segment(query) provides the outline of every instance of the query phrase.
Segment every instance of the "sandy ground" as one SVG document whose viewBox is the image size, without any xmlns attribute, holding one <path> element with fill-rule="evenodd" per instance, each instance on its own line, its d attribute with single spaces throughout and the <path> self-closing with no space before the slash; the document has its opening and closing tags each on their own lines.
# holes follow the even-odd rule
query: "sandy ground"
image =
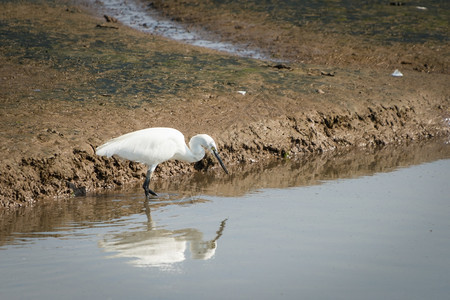
<svg viewBox="0 0 450 300">
<path fill-rule="evenodd" d="M 231 41 L 248 41 L 253 47 L 263 47 L 275 57 L 287 60 L 283 64 L 234 57 L 210 50 L 192 47 L 130 29 L 118 23 L 106 23 L 104 17 L 93 14 L 90 6 L 62 0 L 42 1 L 0 2 L 0 151 L 0 208 L 28 205 L 44 198 L 77 196 L 95 191 L 142 182 L 146 170 L 144 166 L 116 159 L 106 159 L 95 156 L 94 148 L 113 137 L 141 128 L 166 126 L 180 129 L 187 138 L 197 133 L 206 133 L 214 137 L 226 164 L 232 172 L 240 170 L 243 164 L 261 163 L 273 158 L 281 159 L 303 157 L 308 154 L 359 147 L 370 147 L 450 135 L 449 45 L 443 41 L 386 44 L 377 40 L 372 43 L 344 33 L 319 33 L 313 28 L 263 27 L 259 15 L 247 16 L 244 23 L 239 15 L 222 13 L 221 22 L 234 25 L 214 27 L 212 20 L 199 18 L 203 8 L 190 9 L 191 18 L 181 15 L 171 0 L 159 9 L 192 26 L 201 26 L 224 36 Z M 176 174 L 182 176 L 193 171 L 214 172 L 216 177 L 225 176 L 209 155 L 198 164 L 188 165 L 180 162 L 166 163 L 158 167 L 155 176 L 162 178 Z M 389 75 L 398 67 L 405 76 L 398 78 Z M 273 47 L 270 37 L 282 42 Z M 247 91 L 246 95 L 238 94 L 239 89 Z"/>
</svg>

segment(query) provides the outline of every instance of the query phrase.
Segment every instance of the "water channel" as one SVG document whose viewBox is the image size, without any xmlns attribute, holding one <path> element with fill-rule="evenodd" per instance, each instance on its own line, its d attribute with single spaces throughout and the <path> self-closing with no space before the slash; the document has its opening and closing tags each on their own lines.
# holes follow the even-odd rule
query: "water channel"
<svg viewBox="0 0 450 300">
<path fill-rule="evenodd" d="M 155 182 L 161 197 L 145 202 L 141 188 L 42 203 L 10 213 L 2 212 L 0 227 L 0 287 L 2 299 L 180 299 L 278 299 L 446 299 L 450 291 L 450 258 L 448 254 L 450 247 L 450 144 L 435 142 L 337 154 L 327 154 L 245 167 L 234 167 L 231 177 L 215 178 L 209 173 L 178 180 Z"/>
</svg>

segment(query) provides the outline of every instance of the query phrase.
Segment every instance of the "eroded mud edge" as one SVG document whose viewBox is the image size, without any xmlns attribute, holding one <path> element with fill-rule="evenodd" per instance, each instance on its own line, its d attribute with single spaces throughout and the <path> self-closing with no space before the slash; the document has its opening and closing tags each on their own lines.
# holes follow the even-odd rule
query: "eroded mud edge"
<svg viewBox="0 0 450 300">
<path fill-rule="evenodd" d="M 349 114 L 324 114 L 320 112 L 304 113 L 298 116 L 287 116 L 276 119 L 256 122 L 220 135 L 222 157 L 232 172 L 238 165 L 260 163 L 274 158 L 281 159 L 308 159 L 308 155 L 337 150 L 346 151 L 356 147 L 373 147 L 399 143 L 415 140 L 422 140 L 450 135 L 449 127 L 437 118 L 435 122 L 425 121 L 415 113 L 414 108 L 385 107 L 379 106 L 368 109 L 364 112 Z M 2 182 L 0 199 L 2 207 L 17 207 L 33 203 L 43 198 L 56 197 L 70 197 L 83 195 L 87 193 L 117 187 L 130 186 L 142 182 L 146 169 L 143 165 L 113 158 L 108 160 L 94 155 L 94 145 L 74 147 L 69 154 L 55 153 L 52 157 L 43 158 L 23 157 L 19 169 L 13 169 L 7 166 L 2 166 Z M 215 176 L 223 176 L 211 156 L 207 156 L 204 160 L 192 165 L 179 162 L 168 162 L 160 165 L 155 172 L 155 178 L 165 178 L 169 176 L 185 176 L 193 171 L 216 172 Z"/>
<path fill-rule="evenodd" d="M 252 64 L 250 69 L 255 78 L 245 83 L 253 92 L 237 99 L 232 80 L 223 84 L 226 88 L 218 91 L 213 95 L 206 95 L 201 87 L 183 94 L 183 105 L 171 104 L 182 97 L 161 95 L 160 99 L 170 99 L 159 106 L 145 103 L 136 109 L 115 105 L 110 94 L 101 94 L 95 89 L 89 97 L 82 91 L 76 92 L 81 85 L 90 86 L 93 76 L 114 81 L 112 85 L 129 83 L 110 69 L 93 75 L 88 73 L 83 59 L 75 60 L 76 52 L 69 52 L 77 45 L 82 59 L 103 51 L 108 58 L 109 42 L 124 39 L 123 45 L 132 44 L 134 49 L 147 40 L 138 33 L 134 33 L 122 27 L 113 31 L 98 31 L 96 25 L 99 21 L 75 9 L 57 6 L 45 6 L 40 14 L 42 6 L 24 5 L 18 8 L 12 3 L 5 7 L 16 13 L 12 21 L 32 25 L 15 27 L 22 32 L 44 31 L 56 41 L 38 48 L 25 48 L 20 44 L 5 50 L 10 56 L 1 57 L 0 66 L 5 109 L 1 111 L 1 149 L 4 156 L 0 164 L 0 208 L 10 208 L 28 205 L 45 198 L 66 198 L 111 188 L 141 184 L 146 171 L 143 165 L 115 159 L 103 159 L 94 154 L 95 147 L 119 134 L 145 127 L 168 126 L 182 130 L 187 137 L 198 132 L 209 133 L 218 143 L 222 157 L 230 170 L 238 172 L 243 164 L 262 164 L 271 159 L 308 159 L 308 155 L 336 151 L 346 151 L 356 147 L 373 147 L 449 136 L 449 101 L 446 74 L 407 73 L 401 84 L 391 84 L 388 72 L 383 71 L 372 76 L 360 75 L 354 76 L 341 70 L 333 77 L 310 74 L 309 68 L 295 65 L 292 70 L 282 70 L 261 86 L 260 78 L 269 68 Z M 215 177 L 226 176 L 210 156 L 195 165 L 173 162 L 160 165 L 154 179 L 172 176 L 190 176 L 194 171 L 213 172 Z M 180 46 L 155 38 L 149 45 L 160 50 L 162 46 L 168 52 L 177 50 Z M 60 58 L 67 50 L 67 59 L 61 59 L 62 66 L 67 63 L 67 70 L 57 71 L 47 57 Z M 297 91 L 298 83 L 279 79 L 289 76 L 308 80 L 299 82 L 303 90 Z M 286 89 L 286 95 L 280 99 L 277 92 L 279 86 Z M 56 43 L 67 42 L 67 46 L 60 50 L 53 48 Z M 193 55 L 194 50 L 186 48 L 180 57 Z M 140 60 L 138 66 L 155 67 L 150 56 L 147 66 Z M 16 57 L 22 53 L 16 49 L 23 51 L 27 58 L 16 61 Z M 214 91 L 206 77 L 201 85 L 210 85 L 208 91 Z M 132 54 L 140 59 L 147 54 L 137 53 Z M 73 33 L 73 39 L 69 44 L 66 37 Z M 325 89 L 324 94 L 315 92 L 316 88 Z M 282 86 L 283 82 L 291 85 L 292 89 Z M 4 24 L 5 32 L 9 34 L 11 30 Z M 199 121 L 198 115 L 209 117 Z M 55 83 L 64 88 L 55 89 Z M 72 94 L 70 99 L 60 98 Z M 86 98 L 84 102 L 73 99 Z M 375 69 L 376 65 L 367 65 Z"/>
</svg>

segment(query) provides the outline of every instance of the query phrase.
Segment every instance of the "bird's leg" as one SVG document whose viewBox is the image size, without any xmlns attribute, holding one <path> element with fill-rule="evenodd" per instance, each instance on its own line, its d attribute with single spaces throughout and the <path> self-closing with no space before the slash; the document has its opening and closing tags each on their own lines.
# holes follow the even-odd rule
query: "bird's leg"
<svg viewBox="0 0 450 300">
<path fill-rule="evenodd" d="M 144 180 L 143 188 L 145 192 L 146 198 L 150 198 L 149 194 L 151 194 L 154 196 L 158 196 L 155 192 L 150 189 L 149 188 L 150 179 L 153 172 L 156 167 L 157 166 L 150 166 L 147 172 L 145 182 Z"/>
</svg>

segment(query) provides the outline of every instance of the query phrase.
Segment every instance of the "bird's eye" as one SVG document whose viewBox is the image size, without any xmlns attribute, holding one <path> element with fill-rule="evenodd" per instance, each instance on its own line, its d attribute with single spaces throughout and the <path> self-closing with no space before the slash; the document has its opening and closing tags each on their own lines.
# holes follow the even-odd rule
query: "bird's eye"
<svg viewBox="0 0 450 300">
<path fill-rule="evenodd" d="M 214 146 L 211 146 L 211 150 L 213 151 L 217 151 L 216 150 Z"/>
</svg>

